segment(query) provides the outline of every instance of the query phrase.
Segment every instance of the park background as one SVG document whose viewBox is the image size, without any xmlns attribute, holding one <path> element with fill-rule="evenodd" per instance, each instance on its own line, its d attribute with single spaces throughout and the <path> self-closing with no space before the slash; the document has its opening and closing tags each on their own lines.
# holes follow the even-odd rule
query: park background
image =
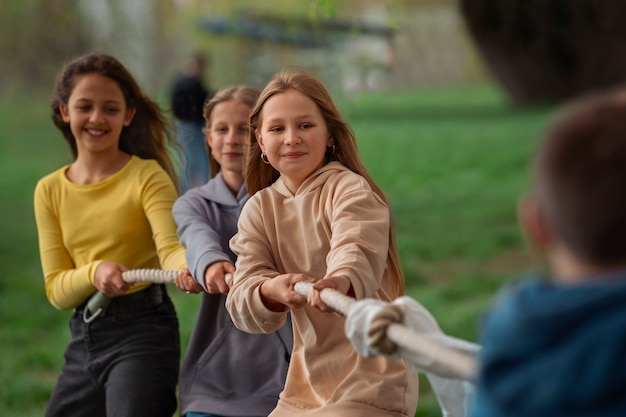
<svg viewBox="0 0 626 417">
<path fill-rule="evenodd" d="M 481 316 L 502 286 L 541 265 L 525 243 L 516 223 L 516 203 L 528 184 L 528 161 L 544 128 L 554 115 L 555 105 L 591 88 L 569 71 L 582 66 L 582 55 L 568 54 L 567 25 L 541 31 L 531 23 L 546 10 L 532 11 L 534 2 L 523 0 L 262 0 L 107 0 L 25 0 L 0 4 L 0 237 L 0 259 L 3 270 L 0 294 L 0 416 L 41 416 L 60 369 L 63 350 L 68 340 L 67 321 L 71 312 L 57 312 L 46 300 L 38 252 L 32 200 L 35 184 L 40 177 L 71 161 L 70 151 L 50 119 L 49 99 L 55 77 L 64 62 L 87 51 L 110 52 L 126 64 L 147 92 L 168 109 L 168 87 L 185 57 L 202 50 L 212 57 L 207 80 L 212 89 L 244 83 L 262 87 L 282 65 L 299 65 L 311 69 L 324 80 L 357 136 L 359 149 L 370 173 L 388 194 L 392 204 L 407 294 L 425 304 L 448 334 L 476 342 Z M 179 315 L 183 348 L 193 326 L 199 297 L 185 295 L 170 287 Z M 424 377 L 416 417 L 442 415 Z M 554 8 L 546 15 L 562 26 L 564 1 L 546 0 Z M 523 48 L 549 36 L 557 41 L 539 43 L 539 56 Z M 596 71 L 592 80 L 603 80 L 602 88 L 616 79 Z M 491 42 L 509 36 L 509 45 Z M 517 52 L 515 65 L 505 58 Z M 125 227 L 123 219 L 110 227 Z M 481 22 L 491 30 L 481 33 Z M 467 24 L 472 15 L 477 26 Z"/>
</svg>

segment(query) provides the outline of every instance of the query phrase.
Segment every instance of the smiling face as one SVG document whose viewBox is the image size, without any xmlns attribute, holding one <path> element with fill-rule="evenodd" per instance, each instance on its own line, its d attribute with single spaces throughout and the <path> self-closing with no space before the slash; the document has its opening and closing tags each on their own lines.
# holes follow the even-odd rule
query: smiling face
<svg viewBox="0 0 626 417">
<path fill-rule="evenodd" d="M 271 96 L 263 106 L 259 121 L 259 128 L 256 133 L 260 148 L 266 156 L 272 166 L 280 173 L 288 188 L 294 193 L 307 177 L 324 164 L 326 148 L 332 146 L 332 139 L 330 139 L 327 124 L 315 102 L 303 94 L 295 90 L 288 90 Z"/>
<path fill-rule="evenodd" d="M 67 104 L 60 104 L 59 109 L 64 121 L 70 124 L 70 129 L 76 140 L 78 154 L 86 153 L 117 152 L 121 132 L 124 127 L 129 125 L 135 113 L 134 109 L 128 109 L 122 92 L 118 84 L 110 78 L 95 73 L 91 73 L 80 77 L 70 95 Z"/>
<path fill-rule="evenodd" d="M 210 118 L 211 126 L 206 130 L 207 143 L 211 149 L 211 153 L 214 158 L 220 165 L 220 170 L 225 177 L 228 173 L 235 173 L 241 176 L 242 174 L 244 159 L 244 147 L 248 142 L 248 116 L 251 108 L 246 104 L 236 100 L 230 100 L 217 103 L 211 112 Z"/>
</svg>

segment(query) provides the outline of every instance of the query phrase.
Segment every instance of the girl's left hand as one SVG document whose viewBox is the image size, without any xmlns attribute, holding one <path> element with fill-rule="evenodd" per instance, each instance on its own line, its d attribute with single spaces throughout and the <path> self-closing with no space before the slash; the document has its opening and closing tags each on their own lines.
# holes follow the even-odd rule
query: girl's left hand
<svg viewBox="0 0 626 417">
<path fill-rule="evenodd" d="M 312 286 L 312 290 L 309 295 L 308 301 L 311 306 L 318 309 L 323 312 L 334 312 L 334 310 L 322 301 L 320 292 L 327 287 L 335 290 L 344 295 L 350 294 L 352 288 L 350 280 L 347 277 L 341 276 L 336 277 L 327 277 L 318 281 Z"/>
</svg>

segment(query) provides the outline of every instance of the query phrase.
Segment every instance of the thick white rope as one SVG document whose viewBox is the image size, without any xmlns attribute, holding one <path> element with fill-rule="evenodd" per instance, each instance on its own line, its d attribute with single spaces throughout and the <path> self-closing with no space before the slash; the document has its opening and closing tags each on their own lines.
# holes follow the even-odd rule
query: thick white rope
<svg viewBox="0 0 626 417">
<path fill-rule="evenodd" d="M 386 322 L 380 325 L 380 330 L 386 334 L 387 339 L 394 343 L 400 348 L 431 360 L 448 373 L 456 375 L 460 379 L 468 380 L 475 376 L 476 362 L 474 358 L 446 347 L 397 322 Z M 145 282 L 162 283 L 174 283 L 177 271 L 150 269 L 135 269 L 123 273 L 123 279 L 129 283 Z M 328 288 L 321 291 L 320 295 L 322 300 L 335 311 L 347 317 L 351 305 L 357 300 Z M 308 297 L 312 289 L 312 283 L 306 282 L 297 282 L 294 290 L 303 297 Z"/>
<path fill-rule="evenodd" d="M 136 269 L 123 272 L 122 277 L 124 281 L 129 283 L 146 282 L 159 284 L 166 283 L 173 283 L 178 271 L 154 269 Z M 100 292 L 96 292 L 88 301 L 86 307 L 83 311 L 83 319 L 85 323 L 90 323 L 102 314 L 110 302 L 112 300 Z"/>
<path fill-rule="evenodd" d="M 442 345 L 399 323 L 390 322 L 384 330 L 388 339 L 402 349 L 430 359 L 448 375 L 455 375 L 458 379 L 471 380 L 475 375 L 477 365 L 474 358 Z M 347 317 L 351 304 L 357 300 L 330 289 L 325 289 L 320 292 L 322 301 L 339 313 Z M 307 297 L 312 289 L 312 284 L 307 282 L 298 282 L 295 286 L 296 292 L 302 296 Z"/>
<path fill-rule="evenodd" d="M 122 273 L 122 278 L 128 283 L 149 282 L 158 284 L 167 283 L 174 283 L 177 271 L 171 270 L 149 269 L 137 269 L 131 270 Z"/>
</svg>

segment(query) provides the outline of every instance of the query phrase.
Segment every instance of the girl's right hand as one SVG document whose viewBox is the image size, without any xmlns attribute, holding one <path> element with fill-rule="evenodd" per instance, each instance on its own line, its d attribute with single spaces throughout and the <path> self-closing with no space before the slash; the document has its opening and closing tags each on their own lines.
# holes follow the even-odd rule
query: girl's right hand
<svg viewBox="0 0 626 417">
<path fill-rule="evenodd" d="M 281 274 L 274 277 L 263 282 L 260 287 L 260 291 L 261 297 L 265 305 L 271 310 L 277 312 L 300 308 L 307 304 L 307 299 L 298 294 L 295 290 L 295 284 L 298 282 L 315 282 L 314 278 L 308 276 L 304 274 L 298 274 L 291 273 L 287 274 Z"/>
<path fill-rule="evenodd" d="M 124 295 L 131 285 L 123 280 L 122 273 L 129 270 L 123 265 L 107 261 L 103 261 L 96 269 L 94 277 L 94 286 L 107 297 L 111 298 Z"/>
<path fill-rule="evenodd" d="M 209 293 L 214 294 L 227 294 L 230 288 L 230 284 L 226 279 L 227 274 L 234 274 L 235 268 L 230 262 L 222 261 L 211 264 L 206 270 L 204 278 L 205 278 L 205 283 Z"/>
</svg>

